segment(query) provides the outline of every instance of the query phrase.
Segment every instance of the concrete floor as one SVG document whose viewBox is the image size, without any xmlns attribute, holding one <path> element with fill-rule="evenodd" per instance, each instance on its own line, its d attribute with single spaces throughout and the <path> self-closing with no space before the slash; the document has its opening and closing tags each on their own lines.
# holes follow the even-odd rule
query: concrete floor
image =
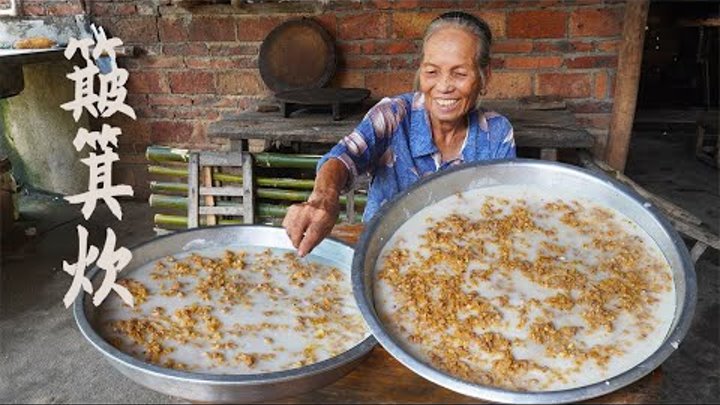
<svg viewBox="0 0 720 405">
<path fill-rule="evenodd" d="M 81 220 L 78 207 L 65 205 L 61 200 L 39 195 L 23 196 L 21 206 L 25 224 L 36 227 L 37 235 L 26 240 L 22 235 L 3 241 L 2 267 L 0 273 L 0 402 L 21 403 L 170 403 L 178 400 L 141 387 L 111 368 L 101 355 L 81 336 L 75 324 L 70 310 L 63 307 L 62 298 L 70 284 L 70 277 L 62 271 L 62 260 L 76 260 L 76 223 L 84 223 L 91 236 L 104 239 L 104 226 L 110 226 L 115 231 L 122 246 L 131 246 L 154 237 L 151 224 L 152 214 L 144 202 L 122 202 L 125 219 L 118 223 L 104 207 L 98 208 L 89 223 Z M 710 250 L 703 255 L 696 266 L 698 281 L 698 304 L 691 330 L 678 350 L 662 363 L 657 392 L 647 394 L 648 402 L 677 403 L 707 403 L 720 401 L 720 272 L 718 252 Z M 681 133 L 661 136 L 658 130 L 634 136 L 627 172 L 629 176 L 648 189 L 685 208 L 704 220 L 716 234 L 719 227 L 720 195 L 718 191 L 718 171 L 695 160 L 691 154 L 692 137 Z M 93 242 L 102 247 L 102 239 Z M 10 245 L 15 246 L 11 252 L 6 248 Z"/>
</svg>

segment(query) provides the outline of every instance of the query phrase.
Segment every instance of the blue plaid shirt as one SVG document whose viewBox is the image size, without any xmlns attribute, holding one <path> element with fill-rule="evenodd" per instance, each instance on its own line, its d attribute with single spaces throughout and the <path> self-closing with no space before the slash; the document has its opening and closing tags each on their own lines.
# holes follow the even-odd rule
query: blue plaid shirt
<svg viewBox="0 0 720 405">
<path fill-rule="evenodd" d="M 442 163 L 439 151 L 433 141 L 431 127 L 422 92 L 404 94 L 391 98 L 384 98 L 369 111 L 353 132 L 344 138 L 326 154 L 322 157 L 317 166 L 318 170 L 328 159 L 337 158 L 348 168 L 350 176 L 343 192 L 351 190 L 360 174 L 369 173 L 373 176 L 363 217 L 363 222 L 369 222 L 382 205 L 398 193 L 408 188 L 424 176 L 464 162 L 510 158 L 516 157 L 516 151 L 512 126 L 504 116 L 480 109 L 469 112 L 468 132 L 459 158 Z"/>
</svg>

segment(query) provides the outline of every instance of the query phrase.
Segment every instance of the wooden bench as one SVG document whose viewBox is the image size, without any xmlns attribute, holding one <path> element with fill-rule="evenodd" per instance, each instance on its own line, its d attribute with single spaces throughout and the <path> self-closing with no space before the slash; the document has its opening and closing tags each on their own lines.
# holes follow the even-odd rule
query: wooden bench
<svg viewBox="0 0 720 405">
<path fill-rule="evenodd" d="M 252 111 L 225 115 L 221 120 L 211 124 L 207 134 L 211 138 L 230 140 L 231 150 L 247 150 L 247 140 L 262 140 L 271 142 L 335 144 L 350 133 L 364 116 L 369 104 L 349 113 L 347 117 L 340 121 L 334 121 L 331 115 L 326 113 L 319 114 L 301 110 L 293 113 L 289 118 L 285 118 L 280 111 L 262 112 Z M 594 146 L 594 138 L 578 124 L 574 116 L 562 102 L 539 104 L 532 104 L 513 102 L 495 102 L 485 107 L 505 115 L 513 125 L 516 144 L 520 147 L 540 149 L 540 157 L 549 160 L 557 160 L 557 150 L 562 149 L 588 149 Z"/>
</svg>

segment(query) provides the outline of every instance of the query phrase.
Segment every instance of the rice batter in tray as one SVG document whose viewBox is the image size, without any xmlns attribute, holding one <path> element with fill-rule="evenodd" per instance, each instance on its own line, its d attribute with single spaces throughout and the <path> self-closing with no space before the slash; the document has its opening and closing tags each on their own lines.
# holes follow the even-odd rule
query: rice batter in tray
<svg viewBox="0 0 720 405">
<path fill-rule="evenodd" d="M 127 287 L 134 295 L 135 307 L 131 308 L 114 295 L 102 305 L 100 314 L 102 335 L 115 346 L 139 359 L 165 367 L 196 372 L 227 374 L 252 374 L 292 369 L 324 360 L 344 352 L 362 341 L 368 334 L 352 297 L 349 275 L 312 255 L 301 260 L 291 250 L 267 249 L 245 246 L 229 249 L 203 249 L 164 258 L 138 268 L 119 282 Z"/>
<path fill-rule="evenodd" d="M 419 359 L 459 378 L 476 383 L 521 391 L 543 391 L 575 388 L 603 381 L 630 369 L 653 353 L 664 341 L 673 319 L 675 300 L 673 277 L 668 263 L 653 240 L 642 230 L 619 212 L 573 196 L 547 198 L 541 189 L 499 186 L 472 190 L 450 197 L 422 210 L 407 221 L 386 244 L 377 262 L 374 286 L 375 305 L 380 317 L 396 339 Z"/>
</svg>

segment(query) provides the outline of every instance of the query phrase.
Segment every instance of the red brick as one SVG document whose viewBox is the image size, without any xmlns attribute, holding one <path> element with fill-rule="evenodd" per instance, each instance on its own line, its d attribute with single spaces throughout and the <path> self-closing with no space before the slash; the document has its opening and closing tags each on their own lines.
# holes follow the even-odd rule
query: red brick
<svg viewBox="0 0 720 405">
<path fill-rule="evenodd" d="M 338 38 L 337 31 L 337 16 L 334 14 L 330 14 L 329 13 L 318 15 L 313 17 L 313 20 L 317 22 L 320 26 L 324 28 L 332 38 Z"/>
<path fill-rule="evenodd" d="M 118 4 L 115 8 L 114 14 L 117 15 L 130 15 L 135 14 L 137 13 L 137 9 L 135 4 Z"/>
<path fill-rule="evenodd" d="M 149 118 L 158 119 L 156 118 L 165 119 L 176 119 L 175 111 L 176 113 L 176 107 L 156 106 L 151 106 L 150 108 L 144 109 L 142 116 L 144 118 Z M 139 118 L 142 115 L 138 114 Z"/>
<path fill-rule="evenodd" d="M 564 60 L 558 56 L 541 56 L 539 57 L 508 57 L 504 58 L 505 62 L 504 64 L 505 68 L 518 69 L 531 69 L 554 68 L 560 67 Z"/>
<path fill-rule="evenodd" d="M 486 96 L 487 99 L 504 99 L 525 97 L 532 95 L 531 76 L 529 73 L 521 72 L 494 72 L 491 76 L 488 85 L 488 93 Z"/>
<path fill-rule="evenodd" d="M 188 56 L 203 56 L 209 54 L 208 47 L 203 43 L 182 43 L 180 44 L 163 44 L 162 49 L 162 53 L 165 55 L 169 55 L 173 56 L 177 55 Z"/>
<path fill-rule="evenodd" d="M 259 45 L 237 44 L 211 44 L 213 43 L 207 45 L 208 50 L 208 54 L 212 56 L 224 56 L 247 55 L 259 55 Z"/>
<path fill-rule="evenodd" d="M 286 18 L 278 17 L 253 16 L 241 18 L 236 20 L 237 28 L 237 35 L 238 41 L 262 41 L 272 30 L 283 22 Z"/>
<path fill-rule="evenodd" d="M 165 79 L 164 75 L 158 72 L 146 71 L 132 71 L 129 75 L 127 85 L 127 89 L 129 93 L 140 93 L 144 94 L 149 93 L 169 93 L 170 89 Z"/>
<path fill-rule="evenodd" d="M 136 3 L 137 13 L 140 15 L 158 15 L 158 11 L 155 2 L 151 0 L 152 1 L 143 2 L 145 3 L 141 2 Z"/>
<path fill-rule="evenodd" d="M 259 95 L 268 93 L 268 90 L 262 81 L 258 72 L 254 70 L 242 71 L 227 72 L 218 74 L 218 84 L 217 89 L 219 94 L 248 95 Z"/>
<path fill-rule="evenodd" d="M 580 9 L 573 12 L 570 18 L 570 36 L 574 37 L 599 36 L 616 36 L 621 34 L 622 30 L 623 14 L 623 10 L 617 8 L 609 9 Z"/>
<path fill-rule="evenodd" d="M 413 39 L 422 39 L 425 30 L 429 24 L 438 14 L 425 12 L 421 13 L 397 12 L 392 14 L 393 37 Z"/>
<path fill-rule="evenodd" d="M 229 17 L 193 17 L 189 24 L 189 41 L 209 42 L 216 41 L 236 41 L 235 24 L 234 18 Z"/>
<path fill-rule="evenodd" d="M 79 2 L 59 3 L 52 3 L 48 2 L 46 9 L 47 15 L 52 16 L 67 16 L 72 15 L 83 14 L 83 10 L 81 5 Z"/>
<path fill-rule="evenodd" d="M 420 63 L 419 56 L 397 56 L 389 59 L 388 62 L 389 67 L 394 70 L 396 69 L 401 70 L 413 69 L 417 69 Z"/>
<path fill-rule="evenodd" d="M 351 53 L 376 54 L 384 55 L 407 54 L 419 54 L 419 46 L 414 41 L 406 40 L 391 40 L 387 42 L 376 41 L 368 41 L 361 44 L 348 44 Z M 357 48 L 357 52 L 351 52 Z"/>
<path fill-rule="evenodd" d="M 533 42 L 521 40 L 504 40 L 506 41 L 495 42 L 492 46 L 492 53 L 530 53 L 533 49 Z"/>
<path fill-rule="evenodd" d="M 180 72 L 174 72 L 168 73 L 168 77 L 172 93 L 179 94 L 190 94 L 215 93 L 215 79 L 213 73 L 194 70 L 187 70 Z"/>
<path fill-rule="evenodd" d="M 108 34 L 112 34 L 112 36 L 120 38 L 125 44 L 138 43 L 157 43 L 158 37 L 157 25 L 153 16 L 145 17 L 128 17 L 118 18 L 98 17 L 96 22 L 103 26 Z"/>
<path fill-rule="evenodd" d="M 344 69 L 336 72 L 332 80 L 331 79 L 330 87 L 350 87 L 365 88 L 365 77 L 363 72 L 358 71 L 344 70 Z"/>
<path fill-rule="evenodd" d="M 388 30 L 388 14 L 379 12 L 373 13 L 364 13 L 357 15 L 350 15 L 343 18 L 338 21 L 338 37 L 341 39 L 380 39 L 387 38 Z"/>
<path fill-rule="evenodd" d="M 617 56 L 585 56 L 565 60 L 565 66 L 569 68 L 595 68 L 608 67 L 615 68 L 617 65 Z"/>
<path fill-rule="evenodd" d="M 421 8 L 426 9 L 457 9 L 457 2 L 454 0 L 421 0 L 420 3 Z"/>
<path fill-rule="evenodd" d="M 47 10 L 41 5 L 31 4 L 27 4 L 29 5 L 21 5 L 22 9 L 22 14 L 26 16 L 43 16 L 47 15 Z"/>
<path fill-rule="evenodd" d="M 163 17 L 163 18 L 158 19 L 158 23 L 160 39 L 163 43 L 170 42 L 186 42 L 189 36 L 188 20 L 184 18 Z"/>
<path fill-rule="evenodd" d="M 481 1 L 477 0 L 458 0 L 458 9 L 468 9 L 480 7 L 483 9 L 488 9 L 507 8 L 513 6 L 517 6 L 517 1 L 515 0 L 510 1 L 506 0 L 485 0 Z"/>
<path fill-rule="evenodd" d="M 537 75 L 536 85 L 537 89 L 536 94 L 541 96 L 550 95 L 560 96 L 570 98 L 585 98 L 591 96 L 591 75 L 582 73 L 572 73 L 568 74 L 556 73 L 542 73 Z"/>
<path fill-rule="evenodd" d="M 216 110 L 212 109 L 194 108 L 186 108 L 176 109 L 174 112 L 174 117 L 178 119 L 206 120 L 211 121 L 216 120 L 220 118 L 220 113 Z"/>
<path fill-rule="evenodd" d="M 186 121 L 176 121 L 156 121 L 151 124 L 151 128 L 150 141 L 153 143 L 157 143 L 161 144 L 165 142 L 169 142 L 184 141 L 191 137 L 193 132 L 193 123 Z"/>
<path fill-rule="evenodd" d="M 392 5 L 392 8 L 397 9 L 414 9 L 418 7 L 421 3 L 421 1 L 419 0 L 395 0 Z"/>
<path fill-rule="evenodd" d="M 184 106 L 192 104 L 192 99 L 188 97 L 184 96 L 176 95 L 148 95 L 148 104 L 152 106 Z"/>
<path fill-rule="evenodd" d="M 593 95 L 595 99 L 606 99 L 608 96 L 608 76 L 606 72 L 599 72 L 594 75 L 594 93 Z"/>
<path fill-rule="evenodd" d="M 130 59 L 129 63 L 130 62 L 136 63 L 138 68 L 154 69 L 173 68 L 181 68 L 185 66 L 183 57 L 175 56 L 146 56 L 144 57 L 139 57 L 134 59 Z"/>
<path fill-rule="evenodd" d="M 122 130 L 122 134 L 119 139 L 123 140 L 126 142 L 130 141 L 135 142 L 141 142 L 149 139 L 150 129 L 150 124 L 144 120 L 135 120 L 123 114 L 114 114 L 110 117 L 106 118 L 106 124 L 117 127 Z"/>
<path fill-rule="evenodd" d="M 222 96 L 214 94 L 212 95 L 196 95 L 192 96 L 192 105 L 202 107 L 221 108 L 238 108 L 238 101 L 239 97 L 234 95 L 226 95 Z"/>
<path fill-rule="evenodd" d="M 112 14 L 112 9 L 111 4 L 94 1 L 89 3 L 90 7 L 90 14 L 94 16 L 99 16 L 108 15 Z"/>
<path fill-rule="evenodd" d="M 355 55 L 363 53 L 362 45 L 356 41 L 351 42 L 345 42 L 336 44 L 336 48 L 337 54 L 341 57 L 344 55 Z"/>
<path fill-rule="evenodd" d="M 500 69 L 504 68 L 505 64 L 505 62 L 504 58 L 491 58 L 490 63 L 491 68 L 494 70 Z"/>
<path fill-rule="evenodd" d="M 258 66 L 257 57 L 242 56 L 240 57 L 224 58 L 186 57 L 185 62 L 187 67 L 193 69 L 216 69 L 220 70 L 229 69 L 240 69 L 257 68 Z"/>
<path fill-rule="evenodd" d="M 371 97 L 380 97 L 400 94 L 408 92 L 412 90 L 414 76 L 416 72 L 412 71 L 397 71 L 395 72 L 379 72 L 367 73 L 365 79 L 366 87 L 371 90 Z"/>
<path fill-rule="evenodd" d="M 498 11 L 491 12 L 483 11 L 484 12 L 474 13 L 474 14 L 484 20 L 488 25 L 490 27 L 493 39 L 502 38 L 506 36 L 506 13 Z"/>
<path fill-rule="evenodd" d="M 511 38 L 561 38 L 567 35 L 566 29 L 567 13 L 562 11 L 542 10 L 534 11 L 522 11 L 510 12 L 507 18 L 507 36 Z"/>
<path fill-rule="evenodd" d="M 337 11 L 341 12 L 348 11 L 357 11 L 363 9 L 363 3 L 358 1 L 336 0 L 329 0 L 325 5 L 326 12 L 331 11 Z"/>
<path fill-rule="evenodd" d="M 387 68 L 388 64 L 386 59 L 374 56 L 354 55 L 348 55 L 340 60 L 338 64 L 340 68 L 351 69 L 349 70 L 360 69 L 382 69 Z"/>
<path fill-rule="evenodd" d="M 383 10 L 392 9 L 395 5 L 395 3 L 391 0 L 373 0 L 372 3 L 375 9 Z"/>
<path fill-rule="evenodd" d="M 551 52 L 558 53 L 565 53 L 588 52 L 592 51 L 594 47 L 593 42 L 575 41 L 562 40 L 558 41 L 535 41 L 534 52 L 547 53 Z"/>
<path fill-rule="evenodd" d="M 601 52 L 616 53 L 618 52 L 621 41 L 613 40 L 611 41 L 603 41 L 598 43 L 597 46 L 597 50 Z"/>
</svg>

